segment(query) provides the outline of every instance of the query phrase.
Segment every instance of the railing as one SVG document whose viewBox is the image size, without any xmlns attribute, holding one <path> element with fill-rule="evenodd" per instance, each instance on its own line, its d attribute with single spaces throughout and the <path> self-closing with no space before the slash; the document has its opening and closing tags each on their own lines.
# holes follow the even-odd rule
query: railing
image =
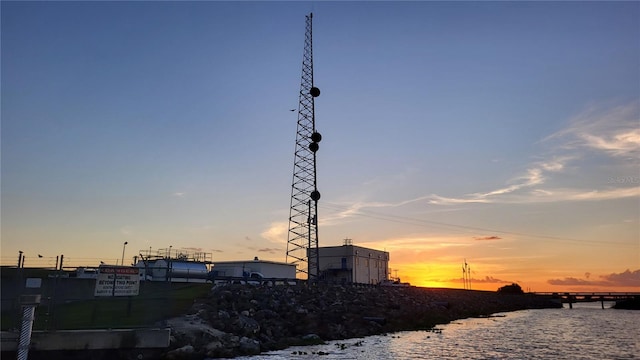
<svg viewBox="0 0 640 360">
<path fill-rule="evenodd" d="M 594 299 L 598 300 L 602 298 L 611 300 L 631 298 L 640 297 L 640 292 L 534 292 L 535 295 L 544 296 L 549 296 L 557 298 L 571 298 L 575 300 L 588 301 Z"/>
<path fill-rule="evenodd" d="M 640 292 L 562 292 L 536 292 L 535 295 L 540 296 L 550 297 L 551 299 L 555 299 L 561 303 L 568 303 L 571 310 L 573 307 L 573 303 L 584 302 L 591 302 L 600 301 L 603 309 L 604 309 L 604 301 L 615 301 L 627 299 L 640 298 Z"/>
</svg>

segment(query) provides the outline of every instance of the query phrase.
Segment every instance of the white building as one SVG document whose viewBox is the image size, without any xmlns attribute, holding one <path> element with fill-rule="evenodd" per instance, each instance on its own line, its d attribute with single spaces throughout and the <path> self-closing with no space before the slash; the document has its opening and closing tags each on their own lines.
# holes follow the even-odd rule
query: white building
<svg viewBox="0 0 640 360">
<path fill-rule="evenodd" d="M 329 247 L 318 247 L 319 265 L 321 279 L 340 283 L 351 283 L 378 284 L 385 280 L 389 279 L 388 265 L 389 261 L 389 252 L 352 245 L 349 241 L 344 244 L 346 245 Z M 315 274 L 312 268 L 311 274 Z"/>
</svg>

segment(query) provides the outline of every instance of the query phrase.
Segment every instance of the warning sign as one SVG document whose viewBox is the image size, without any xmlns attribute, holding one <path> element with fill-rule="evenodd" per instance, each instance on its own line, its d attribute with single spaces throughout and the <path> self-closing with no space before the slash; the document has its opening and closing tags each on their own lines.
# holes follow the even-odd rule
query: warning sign
<svg viewBox="0 0 640 360">
<path fill-rule="evenodd" d="M 139 292 L 139 268 L 133 267 L 101 266 L 100 265 L 96 283 L 94 296 L 136 296 Z"/>
</svg>

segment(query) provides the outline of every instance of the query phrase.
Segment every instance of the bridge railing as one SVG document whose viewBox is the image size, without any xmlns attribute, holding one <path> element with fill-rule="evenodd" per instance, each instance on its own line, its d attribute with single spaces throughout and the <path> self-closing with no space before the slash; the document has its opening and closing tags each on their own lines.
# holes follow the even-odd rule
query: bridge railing
<svg viewBox="0 0 640 360">
<path fill-rule="evenodd" d="M 564 297 L 584 298 L 585 297 L 600 297 L 617 298 L 621 298 L 640 297 L 640 292 L 534 292 L 533 294 L 541 296 Z"/>
</svg>

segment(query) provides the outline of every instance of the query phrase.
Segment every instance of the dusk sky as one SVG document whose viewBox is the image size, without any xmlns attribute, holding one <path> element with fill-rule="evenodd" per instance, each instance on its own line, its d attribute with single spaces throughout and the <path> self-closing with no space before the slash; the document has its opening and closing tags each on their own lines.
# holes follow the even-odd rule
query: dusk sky
<svg viewBox="0 0 640 360">
<path fill-rule="evenodd" d="M 323 137 L 318 154 L 319 246 L 340 246 L 347 237 L 356 245 L 390 251 L 392 273 L 417 286 L 462 287 L 462 264 L 466 260 L 472 271 L 472 288 L 492 290 L 514 282 L 531 291 L 640 291 L 640 2 L 19 2 L 1 1 L 1 264 L 15 265 L 20 249 L 26 256 L 25 266 L 54 266 L 56 255 L 64 254 L 65 264 L 93 266 L 119 261 L 125 240 L 127 261 L 143 249 L 190 248 L 212 253 L 214 260 L 263 259 L 285 261 L 294 154 L 298 103 L 306 14 L 313 12 L 314 80 L 322 95 L 315 100 L 316 126 Z"/>
</svg>

